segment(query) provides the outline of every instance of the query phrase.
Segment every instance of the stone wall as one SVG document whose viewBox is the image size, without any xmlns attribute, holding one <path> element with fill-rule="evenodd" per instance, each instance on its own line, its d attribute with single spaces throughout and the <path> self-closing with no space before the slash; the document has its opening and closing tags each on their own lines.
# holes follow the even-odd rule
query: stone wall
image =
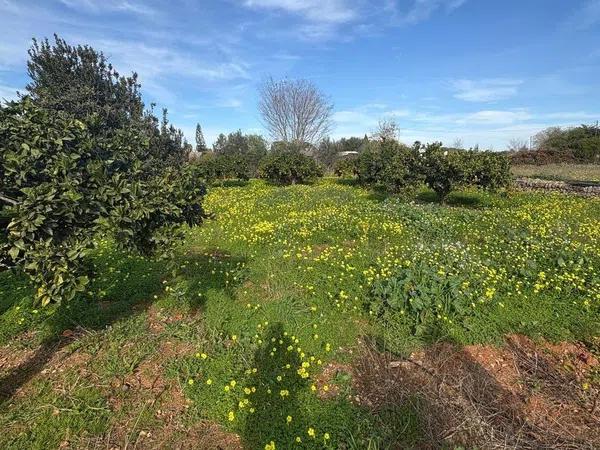
<svg viewBox="0 0 600 450">
<path fill-rule="evenodd" d="M 517 178 L 514 182 L 516 187 L 522 190 L 535 190 L 561 192 L 587 196 L 600 196 L 600 184 L 577 182 L 570 183 L 570 182 L 546 180 L 529 178 Z"/>
</svg>

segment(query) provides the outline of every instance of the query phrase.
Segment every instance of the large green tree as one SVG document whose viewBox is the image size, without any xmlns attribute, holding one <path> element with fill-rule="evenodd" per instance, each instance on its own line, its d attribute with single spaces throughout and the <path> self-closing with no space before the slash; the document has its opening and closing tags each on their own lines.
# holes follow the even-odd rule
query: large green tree
<svg viewBox="0 0 600 450">
<path fill-rule="evenodd" d="M 149 111 L 144 111 L 135 74 L 128 78 L 119 76 L 102 54 L 86 46 L 73 47 L 57 37 L 53 46 L 46 39 L 41 44 L 35 41 L 30 51 L 29 71 L 32 81 L 27 87 L 29 94 L 18 101 L 0 105 L 0 217 L 4 217 L 0 257 L 30 274 L 37 286 L 37 299 L 43 304 L 71 299 L 86 286 L 92 273 L 86 267 L 85 256 L 93 246 L 98 235 L 113 234 L 117 244 L 147 255 L 173 244 L 178 224 L 195 225 L 203 219 L 202 201 L 205 191 L 203 184 L 182 163 L 190 147 L 184 146 L 182 133 L 168 123 L 165 110 L 161 122 Z"/>
</svg>

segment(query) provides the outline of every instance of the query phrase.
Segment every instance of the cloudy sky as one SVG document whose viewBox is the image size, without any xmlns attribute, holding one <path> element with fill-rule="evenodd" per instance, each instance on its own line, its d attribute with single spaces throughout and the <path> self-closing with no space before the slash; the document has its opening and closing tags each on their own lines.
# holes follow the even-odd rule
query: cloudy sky
<svg viewBox="0 0 600 450">
<path fill-rule="evenodd" d="M 467 146 L 476 144 L 501 150 L 513 138 L 525 139 L 546 126 L 590 123 L 600 119 L 600 0 L 162 0 L 0 0 L 0 98 L 10 98 L 27 83 L 26 66 L 27 51 L 32 37 L 42 38 L 57 33 L 72 43 L 87 43 L 104 52 L 121 73 L 138 71 L 145 100 L 169 108 L 173 122 L 192 140 L 196 122 L 202 123 L 207 141 L 212 142 L 218 133 L 240 129 L 249 132 L 263 132 L 257 112 L 257 87 L 267 76 L 311 79 L 330 97 L 335 106 L 333 137 L 359 135 L 372 131 L 379 119 L 394 117 L 401 127 L 401 140 L 441 140 L 449 144 L 460 137 Z"/>
</svg>

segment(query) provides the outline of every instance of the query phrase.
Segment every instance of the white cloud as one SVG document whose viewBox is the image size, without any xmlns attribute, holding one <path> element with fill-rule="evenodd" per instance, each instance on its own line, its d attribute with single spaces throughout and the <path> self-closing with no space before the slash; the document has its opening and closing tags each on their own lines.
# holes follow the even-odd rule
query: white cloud
<svg viewBox="0 0 600 450">
<path fill-rule="evenodd" d="M 156 11 L 152 8 L 145 4 L 129 0 L 60 0 L 61 3 L 70 8 L 76 10 L 84 10 L 93 13 L 98 13 L 106 11 L 110 11 L 130 13 L 138 15 L 154 15 Z"/>
<path fill-rule="evenodd" d="M 17 99 L 17 88 L 0 84 L 0 102 L 3 100 L 10 101 L 8 100 L 13 100 Z"/>
<path fill-rule="evenodd" d="M 413 25 L 424 21 L 430 18 L 433 14 L 439 10 L 444 10 L 448 13 L 462 6 L 467 0 L 413 0 L 412 5 L 408 10 L 400 11 L 395 2 L 388 2 L 385 9 L 393 11 L 395 17 L 395 21 L 402 25 Z"/>
<path fill-rule="evenodd" d="M 452 82 L 452 87 L 456 92 L 453 96 L 458 99 L 470 102 L 490 102 L 505 99 L 516 95 L 519 87 L 523 82 L 522 80 L 496 78 L 498 79 L 487 79 L 476 81 L 474 80 L 462 79 Z"/>
<path fill-rule="evenodd" d="M 176 102 L 177 98 L 169 84 L 173 85 L 173 79 L 185 79 L 202 81 L 204 85 L 216 84 L 238 80 L 249 80 L 250 76 L 247 70 L 247 66 L 244 62 L 231 60 L 229 56 L 220 61 L 211 61 L 202 55 L 192 54 L 167 46 L 155 46 L 135 41 L 95 40 L 86 39 L 97 50 L 103 50 L 112 63 L 124 74 L 134 72 L 138 73 L 144 91 L 149 93 L 157 100 L 165 104 L 172 104 Z M 74 42 L 84 41 L 75 37 Z"/>
<path fill-rule="evenodd" d="M 298 15 L 311 22 L 320 23 L 328 23 L 339 24 L 348 22 L 357 18 L 357 11 L 350 7 L 345 0 L 245 0 L 244 5 L 251 8 L 258 8 L 278 10 Z"/>
<path fill-rule="evenodd" d="M 523 110 L 512 111 L 494 110 L 483 110 L 467 115 L 462 119 L 457 120 L 457 123 L 469 124 L 473 122 L 479 123 L 502 124 L 510 124 L 531 119 L 532 117 L 529 113 Z"/>
</svg>

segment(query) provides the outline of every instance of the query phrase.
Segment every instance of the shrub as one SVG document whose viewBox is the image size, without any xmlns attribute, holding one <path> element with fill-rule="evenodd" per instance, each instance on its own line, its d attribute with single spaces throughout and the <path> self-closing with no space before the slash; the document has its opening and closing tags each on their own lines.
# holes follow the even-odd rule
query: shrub
<svg viewBox="0 0 600 450">
<path fill-rule="evenodd" d="M 476 167 L 473 173 L 473 183 L 481 188 L 494 191 L 499 189 L 508 187 L 512 178 L 510 171 L 510 163 L 508 157 L 504 154 L 487 151 L 484 152 L 472 152 L 470 157 L 475 158 L 475 163 Z"/>
<path fill-rule="evenodd" d="M 406 192 L 413 189 L 421 183 L 423 179 L 420 167 L 420 157 L 416 147 L 410 148 L 393 140 L 385 140 L 381 141 L 371 141 L 366 145 L 356 161 L 356 171 L 359 181 L 363 184 L 383 188 L 392 193 Z"/>
<path fill-rule="evenodd" d="M 352 177 L 356 175 L 357 169 L 357 156 L 351 155 L 342 157 L 337 160 L 334 165 L 334 174 L 339 177 Z"/>
<path fill-rule="evenodd" d="M 511 162 L 514 164 L 529 164 L 570 163 L 600 163 L 600 127 L 597 125 L 582 125 L 577 127 L 566 129 L 558 127 L 551 127 L 544 130 L 537 134 L 534 139 L 535 150 L 524 150 L 510 153 Z"/>
<path fill-rule="evenodd" d="M 287 149 L 284 149 L 280 146 L 269 153 L 261 162 L 259 170 L 260 177 L 268 180 L 273 183 L 286 185 L 291 184 L 312 182 L 317 178 L 323 176 L 323 170 L 312 157 L 307 156 L 301 153 L 298 149 L 291 146 Z"/>
<path fill-rule="evenodd" d="M 4 204 L 3 213 L 9 215 L 10 222 L 5 230 L 5 242 L 0 253 L 30 275 L 37 287 L 37 299 L 42 305 L 71 299 L 88 285 L 90 272 L 86 269 L 84 258 L 98 234 L 114 233 L 118 245 L 147 254 L 173 243 L 175 227 L 180 224 L 197 225 L 203 217 L 202 202 L 205 190 L 201 181 L 192 177 L 187 169 L 168 166 L 156 174 L 145 167 L 153 167 L 153 154 L 144 130 L 133 124 L 114 130 L 108 135 L 92 134 L 89 125 L 65 112 L 51 111 L 36 104 L 27 98 L 0 107 L 0 204 Z"/>
<path fill-rule="evenodd" d="M 447 150 L 443 148 L 441 143 L 433 143 L 422 147 L 423 153 L 423 169 L 426 184 L 436 193 L 440 201 L 444 202 L 450 192 L 460 185 L 468 184 L 474 175 L 474 162 L 473 158 L 469 158 L 469 154 L 475 153 L 473 151 Z"/>
</svg>

